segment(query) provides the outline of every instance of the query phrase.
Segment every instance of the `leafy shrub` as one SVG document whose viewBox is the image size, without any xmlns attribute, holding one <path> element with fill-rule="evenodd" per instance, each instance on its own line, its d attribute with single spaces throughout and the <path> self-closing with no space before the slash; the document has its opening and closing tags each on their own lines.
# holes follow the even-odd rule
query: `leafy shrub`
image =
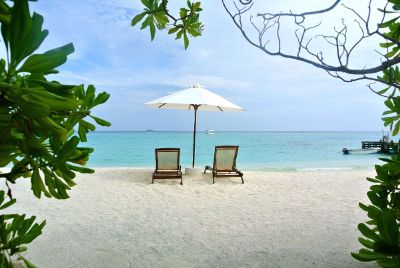
<svg viewBox="0 0 400 268">
<path fill-rule="evenodd" d="M 385 267 L 400 267 L 400 155 L 398 145 L 392 144 L 394 151 L 390 159 L 386 158 L 382 158 L 385 164 L 375 166 L 377 175 L 373 178 L 367 178 L 367 180 L 373 183 L 367 195 L 372 205 L 359 204 L 362 209 L 366 211 L 370 219 L 367 223 L 359 223 L 358 228 L 363 236 L 359 238 L 359 242 L 364 246 L 358 253 L 352 253 L 353 257 L 364 262 L 377 261 L 380 266 Z M 398 95 L 400 87 L 400 72 L 398 66 L 385 68 L 382 76 L 378 76 L 378 80 L 388 86 L 377 93 L 386 97 L 385 104 L 388 110 L 383 113 L 384 126 L 390 126 L 392 132 L 392 136 L 396 136 L 399 132 L 400 128 L 400 96 Z M 399 57 L 398 53 L 400 41 L 400 24 L 398 21 L 400 17 L 396 16 L 378 26 L 387 30 L 386 36 L 392 40 L 389 42 L 381 43 L 380 46 L 387 49 L 386 59 Z M 393 11 L 380 10 L 390 14 L 397 13 L 400 8 L 400 0 L 388 0 L 388 2 L 393 4 Z"/>
<path fill-rule="evenodd" d="M 90 85 L 86 88 L 82 85 L 66 85 L 56 81 L 49 81 L 45 76 L 59 72 L 55 69 L 65 63 L 68 57 L 74 50 L 73 44 L 69 44 L 41 53 L 34 54 L 48 35 L 48 31 L 42 29 L 43 17 L 36 13 L 30 14 L 28 0 L 14 0 L 11 8 L 6 1 L 0 0 L 0 14 L 1 32 L 7 55 L 6 59 L 0 59 L 0 167 L 11 166 L 11 171 L 0 174 L 0 178 L 4 178 L 8 187 L 22 177 L 31 178 L 31 187 L 34 195 L 39 198 L 43 195 L 60 199 L 68 198 L 68 192 L 75 184 L 74 180 L 76 172 L 93 174 L 94 170 L 85 167 L 93 148 L 80 147 L 78 143 L 87 141 L 86 134 L 96 128 L 93 123 L 104 126 L 110 126 L 110 123 L 91 114 L 91 109 L 107 101 L 110 95 L 105 92 L 96 95 L 95 87 Z M 1 214 L 0 219 L 0 267 L 12 267 L 12 256 L 26 250 L 21 245 L 29 243 L 40 234 L 45 223 L 34 224 L 35 216 L 28 218 L 24 215 L 8 214 Z M 9 187 L 8 194 L 11 201 L 1 205 L 4 201 L 5 192 L 0 190 L 0 210 L 15 203 Z M 86 121 L 90 118 L 92 122 Z M 27 265 L 31 264 L 25 260 Z"/>
</svg>

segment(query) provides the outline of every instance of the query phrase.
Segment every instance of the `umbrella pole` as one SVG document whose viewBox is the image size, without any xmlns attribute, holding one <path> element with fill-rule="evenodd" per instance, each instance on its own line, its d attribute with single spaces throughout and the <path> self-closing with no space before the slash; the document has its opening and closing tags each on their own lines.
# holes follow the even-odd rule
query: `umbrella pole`
<svg viewBox="0 0 400 268">
<path fill-rule="evenodd" d="M 193 105 L 194 107 L 194 112 L 195 110 L 194 117 L 194 123 L 193 140 L 193 148 L 192 152 L 193 150 L 192 166 L 194 169 L 195 159 L 195 154 L 196 138 L 196 131 L 197 117 L 197 113 L 198 105 Z"/>
</svg>

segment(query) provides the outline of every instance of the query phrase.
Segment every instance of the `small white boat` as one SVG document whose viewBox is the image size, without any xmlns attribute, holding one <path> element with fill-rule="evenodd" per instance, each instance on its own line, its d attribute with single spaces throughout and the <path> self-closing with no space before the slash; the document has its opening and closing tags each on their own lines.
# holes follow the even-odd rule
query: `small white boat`
<svg viewBox="0 0 400 268">
<path fill-rule="evenodd" d="M 343 154 L 347 155 L 350 154 L 368 154 L 379 153 L 381 150 L 379 148 L 375 148 L 357 149 L 351 149 L 343 148 L 342 150 Z"/>
<path fill-rule="evenodd" d="M 210 129 L 211 130 L 206 130 L 206 134 L 213 135 L 215 134 L 215 131 Z"/>
</svg>

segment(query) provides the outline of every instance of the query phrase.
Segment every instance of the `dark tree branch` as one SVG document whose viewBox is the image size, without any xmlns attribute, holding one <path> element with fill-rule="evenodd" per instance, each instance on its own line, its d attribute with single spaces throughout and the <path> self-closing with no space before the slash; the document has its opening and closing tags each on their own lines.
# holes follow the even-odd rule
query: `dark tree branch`
<svg viewBox="0 0 400 268">
<path fill-rule="evenodd" d="M 192 15 L 192 12 L 190 12 L 185 16 L 181 18 L 177 18 L 170 13 L 167 6 L 168 6 L 168 0 L 162 0 L 162 10 L 158 10 L 161 11 L 163 11 L 167 17 L 168 17 L 173 21 L 172 25 L 179 28 L 184 28 L 185 26 L 185 19 L 186 19 Z M 178 24 L 179 22 L 183 24 L 182 25 Z"/>
<path fill-rule="evenodd" d="M 257 16 L 263 22 L 257 25 L 250 15 L 250 22 L 259 37 L 254 41 L 244 23 L 243 18 L 249 12 L 253 5 L 253 0 L 239 0 L 240 4 L 233 1 L 236 11 L 231 11 L 226 4 L 226 0 L 221 0 L 226 11 L 247 42 L 269 55 L 295 60 L 309 64 L 320 69 L 325 70 L 328 74 L 345 82 L 351 82 L 365 80 L 375 82 L 383 83 L 389 86 L 399 86 L 368 76 L 380 72 L 399 63 L 400 63 L 400 57 L 395 57 L 390 59 L 385 57 L 375 66 L 369 67 L 354 68 L 349 66 L 354 52 L 363 42 L 366 39 L 376 35 L 388 42 L 392 42 L 400 47 L 400 42 L 385 35 L 378 26 L 375 30 L 371 30 L 371 10 L 372 0 L 369 0 L 367 13 L 364 17 L 354 9 L 342 4 L 343 7 L 355 15 L 354 24 L 360 31 L 360 36 L 350 43 L 348 38 L 349 26 L 342 18 L 340 28 L 334 28 L 334 35 L 329 35 L 319 34 L 313 37 L 309 37 L 308 34 L 311 30 L 318 28 L 322 22 L 315 25 L 307 27 L 305 22 L 309 16 L 320 15 L 331 11 L 337 7 L 342 0 L 336 0 L 333 4 L 326 8 L 320 10 L 297 13 L 292 12 L 268 13 L 258 13 Z M 297 42 L 296 49 L 292 54 L 283 49 L 281 39 L 281 17 L 292 18 L 294 23 L 298 28 L 293 32 Z M 334 47 L 337 63 L 335 64 L 329 63 L 324 57 L 323 51 L 317 52 L 313 51 L 310 44 L 317 38 L 323 38 L 326 42 Z M 271 39 L 276 39 L 277 43 L 276 48 L 267 47 Z M 381 24 L 385 19 L 385 13 L 383 13 Z M 350 78 L 343 77 L 344 75 L 351 76 Z M 370 87 L 372 91 L 382 96 L 375 91 Z M 377 51 L 381 57 L 383 54 Z M 384 10 L 388 7 L 386 3 Z M 269 41 L 265 41 L 267 36 Z"/>
<path fill-rule="evenodd" d="M 305 16 L 320 14 L 331 11 L 333 9 L 342 1 L 340 0 L 336 0 L 332 5 L 327 8 L 321 10 L 305 12 L 301 13 L 291 13 L 293 12 L 285 13 L 275 13 L 277 14 L 271 13 L 258 13 L 257 16 L 267 17 L 270 19 L 272 19 L 278 17 L 282 17 L 286 16 L 293 17 L 307 17 Z M 253 0 L 248 0 L 247 3 L 247 4 Z"/>
</svg>

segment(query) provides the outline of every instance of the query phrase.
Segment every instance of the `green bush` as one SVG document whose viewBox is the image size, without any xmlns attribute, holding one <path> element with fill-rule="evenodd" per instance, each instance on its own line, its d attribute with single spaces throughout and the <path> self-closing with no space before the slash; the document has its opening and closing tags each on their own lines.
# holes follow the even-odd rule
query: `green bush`
<svg viewBox="0 0 400 268">
<path fill-rule="evenodd" d="M 9 6 L 6 1 L 0 0 L 0 14 L 1 32 L 6 53 L 6 59 L 0 59 L 0 167 L 12 167 L 9 172 L 0 172 L 0 177 L 6 180 L 10 201 L 3 206 L 5 192 L 0 190 L 0 210 L 15 203 L 9 184 L 14 184 L 20 177 L 30 178 L 33 194 L 39 198 L 43 195 L 60 199 L 68 198 L 68 192 L 75 184 L 74 180 L 76 172 L 93 174 L 94 170 L 85 167 L 93 148 L 80 147 L 78 143 L 87 141 L 86 134 L 96 128 L 94 123 L 103 126 L 110 126 L 110 123 L 91 114 L 91 109 L 107 101 L 110 95 L 105 92 L 96 95 L 95 87 L 90 85 L 86 88 L 82 85 L 66 85 L 56 81 L 49 81 L 45 76 L 59 72 L 55 69 L 65 63 L 68 55 L 74 52 L 73 44 L 69 44 L 53 49 L 41 54 L 34 54 L 48 35 L 48 31 L 42 29 L 43 17 L 36 13 L 30 14 L 28 0 L 13 0 L 13 6 Z M 39 235 L 45 223 L 34 224 L 35 217 L 28 218 L 24 215 L 0 215 L 0 267 L 12 267 L 12 255 L 18 254 L 26 249 L 20 245 L 29 243 Z"/>
<path fill-rule="evenodd" d="M 364 262 L 377 261 L 380 266 L 385 267 L 400 267 L 400 155 L 398 145 L 392 144 L 394 151 L 390 159 L 386 158 L 382 158 L 385 164 L 375 166 L 377 175 L 373 178 L 367 178 L 367 180 L 373 183 L 367 195 L 372 205 L 367 205 L 360 203 L 360 207 L 367 212 L 367 214 L 370 219 L 367 223 L 359 223 L 358 228 L 363 236 L 359 238 L 359 242 L 364 246 L 358 253 L 352 253 L 353 257 Z M 378 77 L 379 81 L 388 86 L 377 93 L 387 98 L 384 102 L 388 110 L 383 113 L 384 126 L 390 126 L 392 132 L 392 136 L 396 136 L 399 132 L 400 128 L 400 98 L 399 94 L 400 84 L 400 72 L 398 66 L 385 68 L 383 75 Z M 395 16 L 385 22 L 380 24 L 379 27 L 387 30 L 385 36 L 391 39 L 390 42 L 381 43 L 380 46 L 387 49 L 386 59 L 399 57 L 400 39 L 400 29 L 399 16 Z M 394 14 L 400 10 L 400 0 L 389 0 L 388 2 L 393 4 L 393 11 L 380 10 L 383 12 Z"/>
<path fill-rule="evenodd" d="M 360 203 L 360 207 L 367 212 L 367 214 L 370 219 L 367 223 L 359 223 L 358 228 L 363 236 L 359 238 L 359 242 L 364 246 L 358 253 L 352 253 L 353 257 L 361 261 L 377 261 L 383 267 L 400 267 L 400 233 L 399 229 L 400 213 L 400 155 L 397 151 L 390 159 L 381 159 L 387 163 L 375 166 L 377 174 L 374 178 L 367 178 L 367 180 L 373 183 L 367 195 L 372 205 L 367 205 Z"/>
<path fill-rule="evenodd" d="M 31 242 L 42 233 L 42 230 L 45 224 L 45 220 L 40 224 L 34 223 L 35 216 L 26 219 L 26 215 L 8 214 L 0 214 L 0 267 L 13 267 L 13 263 L 19 260 L 23 261 L 27 267 L 35 267 L 20 254 L 28 249 L 24 245 Z M 0 190 L 0 211 L 10 206 L 16 202 L 15 198 L 5 203 L 5 192 Z M 12 256 L 17 256 L 19 259 L 13 259 Z"/>
</svg>

